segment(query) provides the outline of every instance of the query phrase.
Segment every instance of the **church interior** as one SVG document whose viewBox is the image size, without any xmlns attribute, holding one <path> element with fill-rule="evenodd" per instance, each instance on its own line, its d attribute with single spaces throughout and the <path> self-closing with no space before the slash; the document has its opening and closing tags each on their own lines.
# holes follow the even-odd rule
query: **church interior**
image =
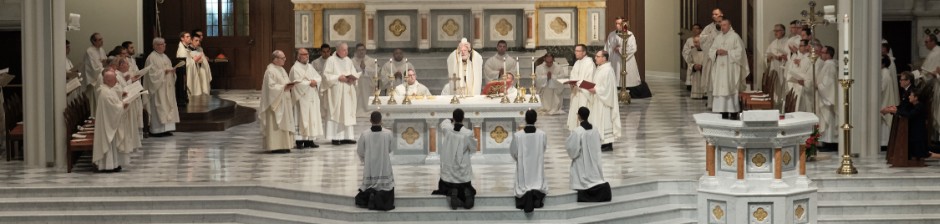
<svg viewBox="0 0 940 224">
<path fill-rule="evenodd" d="M 940 100 L 940 48 L 936 48 L 940 31 L 940 0 L 783 0 L 477 0 L 266 0 L 0 0 L 0 60 L 0 124 L 0 149 L 0 223 L 690 223 L 940 223 Z M 606 200 L 589 200 L 598 189 L 606 190 Z M 604 182 L 586 189 L 577 182 Z M 451 182 L 452 174 L 469 181 Z"/>
</svg>

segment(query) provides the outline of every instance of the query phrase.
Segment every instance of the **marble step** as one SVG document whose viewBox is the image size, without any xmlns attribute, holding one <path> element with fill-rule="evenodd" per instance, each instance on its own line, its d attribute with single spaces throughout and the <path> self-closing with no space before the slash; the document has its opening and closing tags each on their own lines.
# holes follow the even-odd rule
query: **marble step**
<svg viewBox="0 0 940 224">
<path fill-rule="evenodd" d="M 865 201 L 857 200 L 851 201 L 820 201 L 818 204 L 819 214 L 858 214 L 877 215 L 881 214 L 885 215 L 902 214 L 931 214 L 940 211 L 940 200 L 877 200 L 873 201 L 869 200 Z"/>
<path fill-rule="evenodd" d="M 847 187 L 868 187 L 889 186 L 908 187 L 921 186 L 925 187 L 940 186 L 940 177 L 934 176 L 905 176 L 883 177 L 853 177 L 849 178 L 838 176 L 813 177 L 813 179 L 818 188 Z"/>
<path fill-rule="evenodd" d="M 571 223 L 609 223 L 613 224 L 632 223 L 688 223 L 686 219 L 690 219 L 695 217 L 696 208 L 694 204 L 664 204 L 666 205 L 653 206 L 635 210 L 617 212 L 613 212 L 605 214 L 568 220 Z M 668 220 L 672 220 L 677 218 L 683 218 L 677 222 L 668 222 Z"/>
<path fill-rule="evenodd" d="M 99 210 L 147 210 L 160 211 L 184 209 L 196 210 L 213 209 L 248 209 L 338 220 L 362 221 L 455 220 L 524 220 L 525 216 L 511 204 L 492 206 L 477 206 L 471 210 L 451 210 L 444 204 L 444 200 L 438 200 L 441 205 L 426 207 L 399 207 L 388 213 L 378 213 L 353 207 L 351 200 L 344 204 L 332 204 L 259 196 L 172 196 L 168 197 L 83 197 L 61 198 L 10 198 L 0 202 L 0 211 L 86 211 L 95 213 Z M 693 204 L 696 198 L 693 194 L 678 195 L 662 193 L 643 193 L 615 197 L 611 203 L 570 203 L 554 205 L 549 202 L 545 208 L 536 210 L 534 216 L 540 219 L 564 219 L 640 209 L 663 204 Z M 391 217 L 386 214 L 396 214 Z"/>
<path fill-rule="evenodd" d="M 940 214 L 893 214 L 889 215 L 881 214 L 874 215 L 858 214 L 844 214 L 840 215 L 819 215 L 818 219 L 818 223 L 823 224 L 881 224 L 892 223 L 915 224 L 931 224 L 940 223 Z"/>
<path fill-rule="evenodd" d="M 835 187 L 819 188 L 819 202 L 836 201 L 864 201 L 887 200 L 911 200 L 915 201 L 922 200 L 940 200 L 940 186 L 927 187 L 925 186 L 907 187 L 903 186 L 897 187 L 890 185 L 884 185 L 889 187 Z"/>
<path fill-rule="evenodd" d="M 204 210 L 181 209 L 179 210 L 162 210 L 158 211 L 148 210 L 97 210 L 92 213 L 84 211 L 0 211 L 0 223 L 17 223 L 22 224 L 41 223 L 99 224 L 150 223 L 243 223 L 288 224 L 311 223 L 346 223 L 341 221 L 310 217 L 241 209 L 226 209 Z"/>
</svg>

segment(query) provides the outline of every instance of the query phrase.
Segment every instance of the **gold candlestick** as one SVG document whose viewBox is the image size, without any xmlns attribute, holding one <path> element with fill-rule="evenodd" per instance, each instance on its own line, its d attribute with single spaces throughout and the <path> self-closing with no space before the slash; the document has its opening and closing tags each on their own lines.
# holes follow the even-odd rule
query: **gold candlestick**
<svg viewBox="0 0 940 224">
<path fill-rule="evenodd" d="M 378 73 L 377 68 L 374 73 L 373 80 L 374 86 L 375 84 L 373 99 L 371 103 L 373 105 L 381 105 L 381 100 L 379 99 L 380 95 L 381 87 L 378 85 L 380 85 Z M 374 59 L 376 63 L 377 63 L 377 59 Z"/>
<path fill-rule="evenodd" d="M 520 88 L 520 87 L 517 81 L 514 80 L 514 83 L 516 87 L 517 91 L 517 95 L 513 103 L 525 103 L 526 101 L 525 97 L 526 89 L 524 88 Z M 508 95 L 508 90 L 506 94 Z"/>
<path fill-rule="evenodd" d="M 843 175 L 856 174 L 858 173 L 857 169 L 854 167 L 851 154 L 851 129 L 853 128 L 850 122 L 850 112 L 849 107 L 850 103 L 849 90 L 854 81 L 853 79 L 849 78 L 849 58 L 848 49 L 844 51 L 844 59 L 845 69 L 843 78 L 839 80 L 843 89 L 843 110 L 844 123 L 841 127 L 843 130 L 843 139 L 844 149 L 842 157 L 841 165 L 836 172 Z"/>
<path fill-rule="evenodd" d="M 530 88 L 531 90 L 529 102 L 534 103 L 539 103 L 539 100 L 537 96 L 536 78 L 536 72 L 535 74 L 536 69 L 535 64 L 535 59 L 536 58 L 532 57 L 532 72 L 531 74 L 532 84 Z"/>
<path fill-rule="evenodd" d="M 405 87 L 405 94 L 404 98 L 402 102 L 402 105 L 411 105 L 412 103 L 408 93 L 408 87 L 407 83 L 403 83 Z"/>
<path fill-rule="evenodd" d="M 627 69 L 625 69 L 626 63 L 630 58 L 626 58 L 627 51 L 625 46 L 628 44 L 628 39 L 633 36 L 627 32 L 629 28 L 629 23 L 627 20 L 622 26 L 622 30 L 618 32 L 618 36 L 622 39 L 622 43 L 620 47 L 621 59 L 620 85 L 620 89 L 618 95 L 619 103 L 624 104 L 630 104 L 631 98 L 629 94 L 626 89 L 626 85 Z"/>
</svg>

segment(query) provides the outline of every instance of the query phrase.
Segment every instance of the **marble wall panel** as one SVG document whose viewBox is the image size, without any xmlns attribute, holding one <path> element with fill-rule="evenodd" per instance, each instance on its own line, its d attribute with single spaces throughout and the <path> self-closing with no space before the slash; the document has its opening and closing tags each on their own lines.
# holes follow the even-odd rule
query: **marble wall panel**
<svg viewBox="0 0 940 224">
<path fill-rule="evenodd" d="M 331 45 L 336 45 L 341 42 L 345 42 L 353 47 L 357 43 L 362 42 L 364 29 L 362 26 L 364 17 L 363 19 L 362 10 L 344 9 L 328 9 L 324 11 L 324 21 L 327 23 L 323 25 L 324 41 Z"/>
<path fill-rule="evenodd" d="M 572 46 L 576 43 L 578 28 L 576 9 L 572 8 L 546 8 L 538 10 L 536 29 L 538 33 L 539 41 L 539 46 Z"/>
<path fill-rule="evenodd" d="M 773 203 L 766 202 L 768 203 L 758 202 L 760 203 L 748 203 L 748 223 L 755 224 L 769 224 L 773 223 Z"/>
<path fill-rule="evenodd" d="M 416 49 L 419 37 L 418 29 L 419 21 L 416 10 L 381 10 L 377 12 L 376 21 L 376 37 L 377 47 L 383 49 L 404 48 L 408 49 L 412 48 Z"/>
<path fill-rule="evenodd" d="M 426 149 L 428 135 L 426 122 L 422 121 L 401 121 L 395 123 L 395 135 L 397 143 L 397 149 L 402 150 L 422 150 Z"/>
<path fill-rule="evenodd" d="M 473 18 L 470 10 L 431 10 L 429 16 L 429 36 L 431 48 L 455 49 L 461 38 L 467 38 L 471 43 L 473 36 Z"/>
</svg>

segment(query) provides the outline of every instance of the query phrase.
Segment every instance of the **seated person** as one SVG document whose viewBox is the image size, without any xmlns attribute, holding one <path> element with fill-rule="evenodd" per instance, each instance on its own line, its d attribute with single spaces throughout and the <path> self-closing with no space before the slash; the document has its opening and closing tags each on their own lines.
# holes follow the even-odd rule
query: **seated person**
<svg viewBox="0 0 940 224">
<path fill-rule="evenodd" d="M 501 77 L 501 79 L 496 81 L 492 81 L 486 84 L 483 88 L 482 95 L 495 95 L 501 93 L 507 92 L 508 92 L 508 97 L 515 97 L 518 91 L 514 85 L 514 73 L 504 73 Z"/>
<path fill-rule="evenodd" d="M 548 187 L 544 172 L 544 155 L 547 148 L 547 135 L 542 131 L 536 129 L 535 124 L 537 117 L 537 113 L 531 109 L 525 112 L 525 119 L 526 125 L 523 130 L 518 131 L 513 134 L 513 138 L 510 144 L 510 154 L 516 162 L 516 171 L 515 194 L 516 208 L 521 209 L 526 213 L 530 213 L 536 208 L 542 208 Z"/>
<path fill-rule="evenodd" d="M 445 120 L 440 124 L 441 140 L 441 146 L 439 150 L 441 166 L 440 171 L 440 179 L 438 185 L 438 190 L 433 191 L 432 194 L 437 195 L 443 195 L 447 196 L 448 203 L 452 210 L 461 207 L 468 209 L 473 208 L 476 191 L 471 182 L 473 176 L 472 172 L 471 159 L 477 148 L 477 140 L 473 137 L 473 132 L 462 124 L 464 117 L 464 111 L 460 109 L 456 109 L 453 113 L 453 118 L 449 120 Z"/>
<path fill-rule="evenodd" d="M 395 87 L 395 96 L 404 96 L 406 93 L 407 88 L 407 95 L 411 95 L 426 96 L 431 94 L 426 86 L 416 81 L 416 74 L 414 69 L 408 69 L 407 74 L 405 78 L 406 82 L 399 85 Z"/>
<path fill-rule="evenodd" d="M 577 202 L 603 202 L 610 201 L 612 197 L 610 186 L 603 178 L 601 158 L 601 137 L 599 133 L 588 121 L 590 111 L 585 107 L 580 107 L 577 112 L 578 121 L 580 125 L 571 131 L 570 135 L 567 140 L 566 146 L 568 154 L 572 160 L 570 171 L 570 180 L 571 188 L 577 191 Z"/>
<path fill-rule="evenodd" d="M 357 150 L 358 156 L 364 167 L 363 169 L 362 182 L 359 188 L 359 192 L 355 198 L 355 203 L 357 207 L 364 208 L 371 210 L 377 210 L 386 211 L 394 209 L 394 190 L 395 186 L 394 177 L 390 160 L 390 154 L 397 143 L 394 136 L 390 130 L 382 128 L 381 123 L 382 118 L 381 113 L 376 111 L 371 114 L 370 120 L 372 127 L 367 131 L 362 133 L 358 139 Z"/>
</svg>

